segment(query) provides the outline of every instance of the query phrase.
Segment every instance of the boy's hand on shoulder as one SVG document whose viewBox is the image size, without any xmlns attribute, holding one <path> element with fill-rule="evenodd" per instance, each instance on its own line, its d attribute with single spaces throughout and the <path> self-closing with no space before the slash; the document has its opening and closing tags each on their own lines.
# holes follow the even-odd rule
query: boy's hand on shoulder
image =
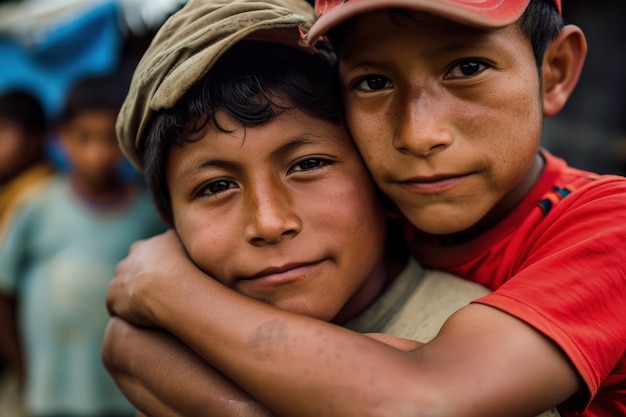
<svg viewBox="0 0 626 417">
<path fill-rule="evenodd" d="M 119 316 L 130 323 L 140 326 L 149 327 L 161 327 L 152 307 L 152 301 L 167 297 L 168 285 L 177 280 L 177 276 L 184 273 L 184 265 L 193 265 L 189 259 L 177 235 L 172 229 L 164 233 L 145 240 L 135 242 L 130 248 L 128 256 L 117 265 L 116 274 L 110 284 L 106 300 L 107 309 L 111 315 Z"/>
<path fill-rule="evenodd" d="M 416 341 L 397 337 L 382 333 L 366 333 L 364 335 L 385 344 L 398 350 L 408 352 L 416 349 L 423 345 L 423 343 Z"/>
</svg>

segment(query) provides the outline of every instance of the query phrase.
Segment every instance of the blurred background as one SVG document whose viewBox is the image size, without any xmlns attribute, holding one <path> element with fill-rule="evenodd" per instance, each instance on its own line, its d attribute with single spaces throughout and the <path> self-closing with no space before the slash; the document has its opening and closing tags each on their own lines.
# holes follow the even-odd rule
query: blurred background
<svg viewBox="0 0 626 417">
<path fill-rule="evenodd" d="M 55 118 L 68 86 L 78 78 L 93 73 L 120 71 L 130 74 L 155 31 L 169 15 L 184 4 L 186 0 L 0 0 L 0 91 L 17 86 L 29 88 L 42 99 L 51 121 Z M 562 114 L 546 121 L 543 145 L 554 154 L 564 157 L 574 166 L 603 173 L 626 174 L 626 118 L 624 114 L 626 99 L 626 51 L 622 43 L 626 30 L 619 20 L 626 10 L 626 3 L 606 0 L 564 0 L 564 17 L 567 22 L 579 25 L 586 33 L 590 48 L 587 62 L 577 89 Z"/>
<path fill-rule="evenodd" d="M 129 82 L 134 68 L 155 32 L 168 16 L 180 8 L 187 0 L 0 0 L 0 93 L 12 89 L 19 89 L 28 91 L 40 99 L 45 109 L 51 132 L 54 132 L 67 92 L 74 83 L 85 77 L 115 73 Z M 67 164 L 66 157 L 60 149 L 57 138 L 52 134 L 46 144 L 47 155 L 62 170 Z M 137 174 L 129 163 L 122 168 L 131 176 Z"/>
<path fill-rule="evenodd" d="M 626 2 L 615 2 L 608 0 L 563 0 L 563 11 L 566 22 L 575 24 L 582 28 L 586 35 L 589 46 L 587 60 L 578 85 L 572 97 L 561 114 L 546 121 L 544 140 L 544 146 L 555 154 L 566 158 L 570 165 L 602 173 L 615 173 L 624 175 L 626 171 L 626 79 L 626 48 L 623 43 L 626 33 L 626 28 L 620 22 L 626 11 Z"/>
</svg>

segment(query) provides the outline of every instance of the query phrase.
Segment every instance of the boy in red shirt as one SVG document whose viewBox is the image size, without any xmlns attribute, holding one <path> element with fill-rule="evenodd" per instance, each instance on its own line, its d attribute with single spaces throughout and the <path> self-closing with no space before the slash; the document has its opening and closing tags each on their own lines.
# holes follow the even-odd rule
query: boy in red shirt
<svg viewBox="0 0 626 417">
<path fill-rule="evenodd" d="M 437 337 L 415 351 L 402 353 L 331 325 L 278 313 L 231 297 L 190 268 L 182 256 L 173 261 L 195 294 L 202 290 L 205 309 L 182 306 L 184 291 L 168 286 L 142 292 L 141 299 L 124 290 L 148 277 L 166 283 L 169 275 L 158 271 L 157 256 L 164 257 L 163 247 L 173 247 L 166 239 L 145 244 L 121 265 L 110 302 L 111 309 L 134 322 L 155 324 L 167 328 L 276 414 L 300 416 L 360 415 L 527 416 L 558 404 L 562 415 L 605 416 L 626 415 L 625 384 L 626 300 L 626 182 L 623 177 L 598 175 L 574 169 L 540 148 L 542 120 L 561 111 L 578 80 L 587 47 L 580 28 L 561 24 L 560 1 L 408 1 L 318 1 L 319 20 L 307 35 L 309 42 L 328 32 L 337 49 L 347 125 L 378 186 L 395 202 L 412 224 L 410 243 L 414 255 L 425 264 L 450 271 L 495 290 L 452 316 Z M 191 324 L 175 322 L 157 309 L 194 311 Z M 280 323 L 281 336 L 256 345 L 270 323 Z M 237 329 L 223 325 L 235 311 L 239 318 Z"/>
</svg>

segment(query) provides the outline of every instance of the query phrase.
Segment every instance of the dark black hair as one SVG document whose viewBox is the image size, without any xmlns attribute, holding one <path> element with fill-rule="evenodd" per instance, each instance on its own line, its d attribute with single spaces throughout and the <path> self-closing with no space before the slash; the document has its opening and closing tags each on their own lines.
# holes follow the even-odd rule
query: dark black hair
<svg viewBox="0 0 626 417">
<path fill-rule="evenodd" d="M 47 121 L 45 112 L 42 104 L 38 98 L 28 91 L 19 89 L 4 91 L 0 96 L 0 117 L 10 120 L 16 123 L 26 132 L 33 134 L 33 138 L 37 140 L 41 140 L 45 134 L 47 126 Z"/>
<path fill-rule="evenodd" d="M 561 30 L 564 26 L 564 22 L 552 0 L 531 0 L 526 10 L 518 22 L 523 32 L 530 40 L 538 69 L 541 69 L 544 54 L 549 43 L 556 38 Z"/>
<path fill-rule="evenodd" d="M 107 74 L 86 76 L 74 83 L 67 93 L 60 117 L 60 123 L 66 123 L 70 121 L 78 115 L 91 111 L 112 111 L 117 113 L 120 109 L 128 90 L 129 84 L 129 79 L 117 72 Z"/>
<path fill-rule="evenodd" d="M 538 69 L 541 69 L 543 56 L 548 45 L 558 34 L 564 25 L 563 20 L 552 0 L 531 0 L 527 8 L 518 21 L 523 32 L 530 40 Z M 328 37 L 333 45 L 338 48 L 345 36 L 350 30 L 351 24 L 348 22 L 338 26 L 329 32 Z M 410 11 L 399 9 L 393 9 L 389 11 L 393 20 L 395 14 L 403 15 L 407 14 L 410 16 Z"/>
<path fill-rule="evenodd" d="M 191 88 L 176 104 L 173 108 L 160 111 L 152 119 L 142 144 L 144 171 L 147 184 L 159 212 L 164 219 L 171 224 L 173 219 L 170 197 L 165 179 L 167 159 L 171 148 L 200 139 L 202 134 L 209 126 L 227 132 L 215 118 L 218 111 L 222 111 L 245 127 L 259 126 L 270 121 L 284 112 L 296 109 L 316 118 L 338 124 L 342 122 L 342 114 L 336 68 L 331 62 L 316 55 L 310 55 L 287 46 L 258 41 L 242 41 L 223 54 L 211 70 Z"/>
</svg>

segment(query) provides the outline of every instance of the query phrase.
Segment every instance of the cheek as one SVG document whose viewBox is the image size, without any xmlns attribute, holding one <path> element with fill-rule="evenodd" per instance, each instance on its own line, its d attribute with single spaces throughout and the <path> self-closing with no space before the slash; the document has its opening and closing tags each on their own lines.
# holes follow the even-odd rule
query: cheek
<svg viewBox="0 0 626 417">
<path fill-rule="evenodd" d="M 384 125 L 385 120 L 380 116 L 381 108 L 377 107 L 368 106 L 354 99 L 345 96 L 344 102 L 346 121 L 349 131 L 357 147 L 363 152 L 373 148 L 379 145 L 380 141 L 376 141 L 373 139 L 379 137 Z"/>
<path fill-rule="evenodd" d="M 380 167 L 384 166 L 389 154 L 388 149 L 388 145 L 383 138 L 385 137 L 382 130 L 384 121 L 379 119 L 370 118 L 365 121 L 366 118 L 353 117 L 347 119 L 349 130 L 358 151 L 360 155 L 372 176 L 376 179 Z M 369 175 L 367 181 L 370 181 Z"/>
<path fill-rule="evenodd" d="M 328 240 L 337 242 L 341 240 L 352 247 L 364 246 L 363 239 L 375 239 L 382 233 L 378 230 L 380 223 L 384 224 L 384 210 L 376 192 L 373 183 L 359 157 L 355 154 L 351 160 L 344 162 L 341 171 L 326 180 L 315 184 L 314 188 L 308 189 L 305 196 L 298 198 L 299 212 L 302 216 L 303 223 L 312 222 L 314 230 L 321 231 L 328 236 Z"/>
<path fill-rule="evenodd" d="M 185 248 L 193 262 L 204 272 L 215 278 L 223 277 L 225 272 L 228 268 L 227 262 L 229 258 L 228 254 L 234 252 L 233 243 L 236 232 L 229 229 L 227 218 L 218 217 L 214 215 L 208 216 L 199 210 L 187 209 L 184 213 L 173 206 L 176 230 Z M 176 222 L 176 219 L 185 219 L 185 222 Z M 214 219 L 221 219 L 215 222 Z"/>
<path fill-rule="evenodd" d="M 342 232 L 346 247 L 356 247 L 360 249 L 355 256 L 361 260 L 377 256 L 381 244 L 384 240 L 385 230 L 385 211 L 370 179 L 364 171 L 363 175 L 341 195 L 342 205 L 336 204 L 330 209 L 340 217 L 335 220 L 335 229 L 337 233 Z"/>
<path fill-rule="evenodd" d="M 509 137 L 517 138 L 517 143 L 510 143 L 510 149 L 520 149 L 528 146 L 529 141 L 535 143 L 539 139 L 543 122 L 542 103 L 538 85 L 539 85 L 538 76 L 534 67 L 530 67 L 523 74 L 531 74 L 529 77 L 516 83 L 511 81 L 513 85 L 509 90 L 505 90 L 500 100 L 499 106 L 496 102 L 496 107 L 500 109 L 502 116 L 500 120 L 503 132 L 509 132 Z"/>
<path fill-rule="evenodd" d="M 510 111 L 507 116 L 500 119 L 499 132 L 493 133 L 500 135 L 502 141 L 497 150 L 500 156 L 500 161 L 504 169 L 511 171 L 520 170 L 529 165 L 529 161 L 534 157 L 540 144 L 541 133 L 543 121 L 542 122 L 541 108 L 538 97 L 532 97 L 525 94 L 520 94 L 517 99 L 513 101 L 515 105 L 509 107 Z M 503 132 L 508 132 L 504 136 Z"/>
<path fill-rule="evenodd" d="M 524 179 L 536 155 L 539 145 L 540 132 L 535 128 L 531 128 L 530 124 L 537 125 L 541 121 L 533 122 L 526 118 L 525 125 L 521 123 L 517 130 L 508 129 L 508 134 L 503 134 L 505 127 L 504 125 L 499 137 L 501 141 L 492 149 L 487 161 L 488 173 L 487 193 L 494 199 L 493 204 L 511 193 L 515 194 L 520 181 Z M 484 154 L 489 155 L 489 149 Z"/>
<path fill-rule="evenodd" d="M 491 164 L 495 164 L 498 169 L 512 171 L 523 166 L 527 159 L 534 156 L 541 136 L 542 120 L 541 102 L 537 88 L 537 82 L 532 76 L 520 81 L 508 79 L 502 81 L 480 97 L 474 97 L 456 106 L 459 123 L 455 127 L 462 133 L 461 137 L 465 139 L 466 152 L 477 152 L 476 158 L 489 158 Z"/>
</svg>

